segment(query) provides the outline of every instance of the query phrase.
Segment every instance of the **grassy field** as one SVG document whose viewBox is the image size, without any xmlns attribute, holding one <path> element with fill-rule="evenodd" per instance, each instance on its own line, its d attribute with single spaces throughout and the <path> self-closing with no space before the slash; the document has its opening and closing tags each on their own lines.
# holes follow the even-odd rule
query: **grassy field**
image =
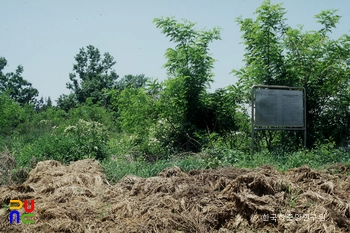
<svg viewBox="0 0 350 233">
<path fill-rule="evenodd" d="M 255 153 L 253 157 L 240 151 L 224 149 L 209 149 L 197 154 L 174 155 L 170 158 L 166 160 L 159 160 L 153 163 L 148 163 L 141 159 L 134 160 L 127 156 L 102 161 L 102 165 L 108 178 L 111 182 L 115 182 L 127 174 L 131 174 L 142 177 L 147 177 L 154 176 L 166 167 L 177 166 L 186 171 L 197 169 L 213 169 L 223 167 L 228 167 L 233 166 L 239 168 L 255 168 L 264 165 L 269 165 L 280 171 L 285 171 L 292 168 L 300 167 L 306 165 L 314 169 L 326 169 L 335 164 L 341 163 L 345 165 L 350 164 L 350 152 L 345 150 L 337 149 L 330 149 L 325 146 L 312 150 L 305 150 L 292 153 L 276 154 L 265 152 Z"/>
</svg>

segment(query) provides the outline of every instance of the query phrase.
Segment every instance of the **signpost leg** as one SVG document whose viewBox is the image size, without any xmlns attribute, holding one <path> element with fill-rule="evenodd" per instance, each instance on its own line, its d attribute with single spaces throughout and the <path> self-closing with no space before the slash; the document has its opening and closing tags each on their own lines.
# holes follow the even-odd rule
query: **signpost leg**
<svg viewBox="0 0 350 233">
<path fill-rule="evenodd" d="M 251 157 L 253 160 L 254 150 L 254 129 L 252 126 L 252 134 L 251 135 L 252 139 L 252 143 L 251 148 L 252 146 L 252 152 Z"/>
<path fill-rule="evenodd" d="M 251 121 L 252 131 L 251 135 L 252 139 L 251 138 L 252 142 L 252 146 L 251 144 L 252 150 L 251 159 L 253 159 L 254 151 L 254 116 L 255 118 L 254 113 L 254 106 L 255 108 L 254 101 L 255 103 L 254 97 L 254 93 L 255 87 L 253 86 L 251 93 L 251 100 L 252 104 L 251 111 Z"/>
</svg>

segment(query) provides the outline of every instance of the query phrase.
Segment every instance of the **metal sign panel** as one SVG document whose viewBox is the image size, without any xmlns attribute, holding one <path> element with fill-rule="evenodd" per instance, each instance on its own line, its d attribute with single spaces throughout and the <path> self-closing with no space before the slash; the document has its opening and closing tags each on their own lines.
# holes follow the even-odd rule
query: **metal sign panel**
<svg viewBox="0 0 350 233">
<path fill-rule="evenodd" d="M 255 125 L 258 126 L 293 127 L 304 127 L 304 119 L 303 112 L 304 114 L 303 101 L 303 91 L 297 90 L 287 90 L 265 89 L 256 89 L 256 96 L 255 121 Z"/>
<path fill-rule="evenodd" d="M 254 153 L 254 132 L 258 130 L 304 130 L 304 146 L 306 149 L 306 136 L 307 132 L 306 125 L 306 93 L 305 88 L 301 87 L 273 86 L 263 85 L 253 85 L 251 95 L 252 106 L 251 110 L 252 134 L 252 157 Z"/>
</svg>

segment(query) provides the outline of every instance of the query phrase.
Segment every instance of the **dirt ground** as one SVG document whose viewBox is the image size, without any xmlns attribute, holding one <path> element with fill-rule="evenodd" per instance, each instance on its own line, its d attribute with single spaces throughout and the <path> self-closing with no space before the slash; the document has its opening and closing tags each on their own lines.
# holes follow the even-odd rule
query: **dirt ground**
<svg viewBox="0 0 350 233">
<path fill-rule="evenodd" d="M 277 171 L 273 167 L 266 166 L 255 169 L 224 168 L 213 170 L 195 170 L 187 173 L 176 167 L 166 168 L 155 177 L 144 178 L 128 175 L 115 185 L 109 185 L 98 162 L 93 160 L 81 160 L 66 166 L 54 160 L 40 162 L 29 174 L 29 178 L 22 185 L 6 186 L 0 187 L 0 232 L 118 232 L 226 232 L 350 232 L 350 166 L 336 165 L 326 171 L 317 171 L 304 167 L 290 170 L 284 173 Z M 9 224 L 10 211 L 7 207 L 12 199 L 35 201 L 34 216 L 34 224 Z M 23 207 L 19 212 L 24 213 Z"/>
</svg>

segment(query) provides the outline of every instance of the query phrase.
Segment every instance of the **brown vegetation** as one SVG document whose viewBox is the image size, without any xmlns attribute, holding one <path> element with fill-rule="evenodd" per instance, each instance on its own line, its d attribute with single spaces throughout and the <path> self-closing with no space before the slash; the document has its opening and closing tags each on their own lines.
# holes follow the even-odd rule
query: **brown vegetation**
<svg viewBox="0 0 350 233">
<path fill-rule="evenodd" d="M 144 178 L 128 175 L 113 186 L 108 183 L 98 162 L 93 160 L 80 160 L 68 166 L 52 160 L 41 162 L 29 173 L 29 177 L 23 184 L 0 187 L 0 206 L 9 205 L 11 199 L 35 199 L 35 224 L 10 224 L 8 219 L 10 210 L 4 207 L 0 209 L 0 232 L 347 232 L 350 228 L 350 178 L 346 174 L 350 167 L 339 165 L 323 172 L 304 167 L 290 170 L 285 173 L 280 172 L 269 166 L 252 169 L 224 168 L 215 170 L 195 170 L 187 173 L 176 167 L 170 167 L 159 173 L 157 177 Z M 335 175 L 334 170 L 339 171 Z"/>
</svg>

